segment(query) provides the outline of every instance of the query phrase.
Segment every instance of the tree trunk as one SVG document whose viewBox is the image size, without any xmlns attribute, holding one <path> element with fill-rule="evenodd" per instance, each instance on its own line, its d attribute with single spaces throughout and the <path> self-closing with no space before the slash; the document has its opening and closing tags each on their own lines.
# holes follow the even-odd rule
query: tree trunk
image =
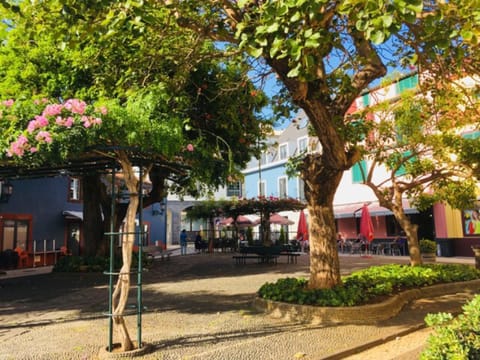
<svg viewBox="0 0 480 360">
<path fill-rule="evenodd" d="M 395 218 L 404 232 L 407 238 L 407 242 L 410 256 L 410 264 L 413 266 L 422 264 L 422 260 L 419 248 L 418 235 L 417 231 L 418 229 L 418 225 L 411 223 L 410 218 L 404 213 L 402 197 L 404 191 L 393 178 L 391 187 L 385 188 L 377 186 L 370 180 L 366 181 L 365 184 L 370 187 L 377 197 L 379 201 L 379 205 L 392 211 Z"/>
<path fill-rule="evenodd" d="M 341 284 L 340 268 L 336 238 L 336 228 L 333 209 L 333 201 L 335 193 L 343 174 L 342 170 L 334 171 L 323 166 L 322 165 L 321 155 L 309 155 L 305 159 L 302 169 L 302 175 L 306 182 L 305 193 L 307 199 L 309 215 L 310 268 L 310 273 L 309 288 L 315 289 L 326 288 L 331 288 Z"/>
<path fill-rule="evenodd" d="M 103 185 L 100 180 L 100 173 L 86 174 L 82 179 L 83 201 L 83 224 L 84 246 L 80 255 L 87 256 L 95 256 L 102 244 L 104 225 L 103 226 L 102 212 L 99 199 L 100 199 L 100 190 Z"/>
<path fill-rule="evenodd" d="M 418 235 L 417 231 L 418 229 L 418 225 L 412 223 L 404 211 L 403 206 L 395 206 L 391 209 L 393 213 L 400 226 L 404 231 L 406 235 L 410 257 L 410 264 L 413 266 L 420 265 L 422 264 L 422 260 L 419 248 Z"/>
<path fill-rule="evenodd" d="M 132 350 L 134 346 L 128 331 L 123 314 L 128 301 L 130 285 L 130 276 L 132 257 L 132 253 L 135 237 L 135 221 L 139 203 L 139 182 L 135 175 L 133 167 L 126 156 L 120 156 L 120 161 L 124 175 L 125 184 L 130 194 L 130 200 L 125 218 L 126 234 L 123 238 L 122 245 L 122 265 L 112 297 L 113 313 L 113 318 L 115 327 L 121 339 L 121 351 L 128 351 Z"/>
</svg>

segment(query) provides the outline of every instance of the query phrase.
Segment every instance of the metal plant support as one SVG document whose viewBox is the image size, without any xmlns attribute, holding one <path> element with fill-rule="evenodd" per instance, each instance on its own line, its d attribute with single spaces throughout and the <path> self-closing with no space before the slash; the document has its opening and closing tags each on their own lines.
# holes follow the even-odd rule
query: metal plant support
<svg viewBox="0 0 480 360">
<path fill-rule="evenodd" d="M 108 346 L 108 351 L 112 353 L 113 347 L 113 299 L 114 277 L 119 275 L 120 273 L 114 271 L 114 248 L 115 238 L 123 233 L 114 231 L 115 225 L 114 223 L 115 205 L 117 195 L 115 191 L 115 179 L 116 175 L 115 166 L 112 166 L 112 196 L 111 207 L 110 232 L 104 234 L 110 238 L 110 247 L 109 251 L 110 255 L 109 267 L 109 271 L 103 273 L 109 276 L 109 294 L 108 311 L 107 315 L 109 319 Z M 143 309 L 142 302 L 142 277 L 143 269 L 142 265 L 143 255 L 143 243 L 145 232 L 144 234 L 142 212 L 141 210 L 139 212 L 139 230 L 134 233 L 136 238 L 138 239 L 138 258 L 137 281 L 137 301 L 135 305 L 137 318 L 137 340 L 138 348 L 142 348 L 142 313 Z M 140 181 L 138 194 L 139 196 L 139 209 L 143 208 L 143 179 L 142 168 L 140 165 Z"/>
</svg>

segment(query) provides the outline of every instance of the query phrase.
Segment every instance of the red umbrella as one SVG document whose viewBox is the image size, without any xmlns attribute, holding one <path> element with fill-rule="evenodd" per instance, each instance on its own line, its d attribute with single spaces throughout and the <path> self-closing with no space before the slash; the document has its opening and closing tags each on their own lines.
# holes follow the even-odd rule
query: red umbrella
<svg viewBox="0 0 480 360">
<path fill-rule="evenodd" d="M 368 242 L 372 241 L 374 237 L 374 230 L 373 225 L 369 211 L 368 206 L 366 205 L 365 204 L 362 208 L 360 224 L 360 234 L 362 234 Z"/>
<path fill-rule="evenodd" d="M 286 225 L 292 225 L 295 223 L 284 216 L 283 216 L 277 213 L 275 213 L 271 215 L 269 221 L 271 224 Z"/>
<path fill-rule="evenodd" d="M 302 210 L 300 214 L 298 226 L 297 231 L 297 240 L 298 240 L 302 239 L 303 241 L 308 240 L 308 229 L 307 225 L 306 218 L 304 211 Z"/>
</svg>

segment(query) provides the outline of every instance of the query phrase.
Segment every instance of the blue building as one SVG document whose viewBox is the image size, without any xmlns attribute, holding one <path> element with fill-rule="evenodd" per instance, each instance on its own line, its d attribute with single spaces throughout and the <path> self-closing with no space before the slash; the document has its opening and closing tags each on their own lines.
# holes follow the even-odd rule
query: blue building
<svg viewBox="0 0 480 360">
<path fill-rule="evenodd" d="M 54 263 L 61 252 L 67 251 L 74 255 L 81 255 L 85 242 L 85 237 L 83 229 L 83 208 L 81 182 L 79 177 L 60 176 L 46 178 L 15 180 L 10 182 L 13 190 L 7 201 L 0 203 L 0 252 L 10 251 L 17 248 L 27 252 L 28 256 L 25 266 L 49 265 Z M 144 227 L 147 234 L 145 244 L 165 243 L 165 214 L 159 203 L 144 209 L 142 214 Z"/>
</svg>

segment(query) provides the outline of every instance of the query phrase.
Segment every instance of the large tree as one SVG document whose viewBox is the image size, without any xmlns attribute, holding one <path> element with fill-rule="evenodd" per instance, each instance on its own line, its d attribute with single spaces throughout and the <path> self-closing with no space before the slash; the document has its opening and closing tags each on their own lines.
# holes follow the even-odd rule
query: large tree
<svg viewBox="0 0 480 360">
<path fill-rule="evenodd" d="M 478 58 L 478 21 L 479 11 L 472 1 L 451 1 L 445 2 L 413 0 L 404 1 L 330 0 L 200 1 L 190 2 L 167 0 L 166 4 L 170 6 L 179 23 L 209 34 L 212 38 L 229 42 L 233 48 L 243 50 L 267 64 L 287 90 L 292 102 L 304 110 L 322 147 L 321 154 L 306 154 L 301 167 L 301 175 L 305 182 L 305 190 L 310 216 L 310 245 L 311 269 L 309 286 L 313 288 L 327 288 L 341 283 L 333 210 L 333 198 L 343 173 L 361 158 L 360 129 L 344 119 L 348 108 L 367 86 L 386 74 L 389 66 L 417 66 L 421 72 L 429 71 L 436 77 L 446 77 L 461 71 L 478 72 L 477 64 L 469 60 Z"/>
</svg>

